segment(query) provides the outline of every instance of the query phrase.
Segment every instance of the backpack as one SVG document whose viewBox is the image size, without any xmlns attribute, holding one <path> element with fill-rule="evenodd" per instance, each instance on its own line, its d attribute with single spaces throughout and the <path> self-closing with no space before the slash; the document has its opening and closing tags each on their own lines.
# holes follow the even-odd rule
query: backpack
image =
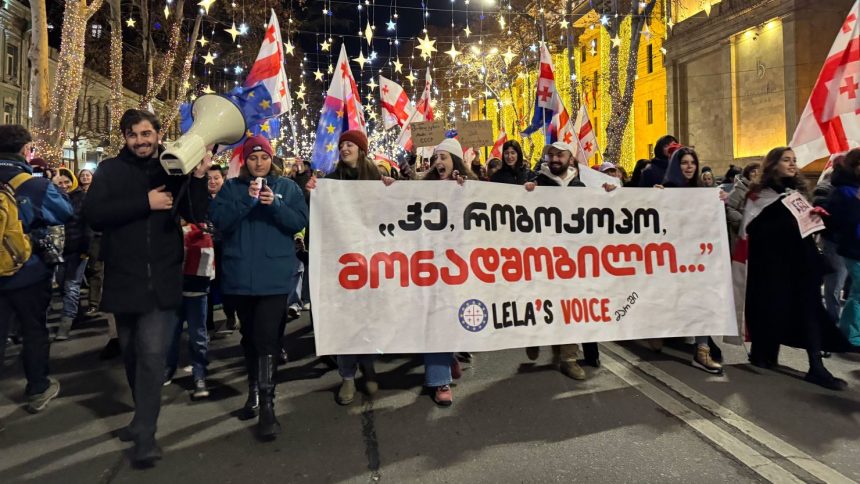
<svg viewBox="0 0 860 484">
<path fill-rule="evenodd" d="M 15 197 L 15 190 L 32 177 L 26 173 L 20 173 L 7 182 L 0 185 L 0 276 L 5 277 L 15 274 L 27 261 L 31 257 L 32 251 L 30 239 L 25 233 L 19 214 L 18 202 Z"/>
</svg>

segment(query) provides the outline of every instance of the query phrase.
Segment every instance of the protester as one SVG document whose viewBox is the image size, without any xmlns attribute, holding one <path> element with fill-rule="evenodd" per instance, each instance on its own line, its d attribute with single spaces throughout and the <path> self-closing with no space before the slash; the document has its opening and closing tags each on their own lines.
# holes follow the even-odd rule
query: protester
<svg viewBox="0 0 860 484">
<path fill-rule="evenodd" d="M 682 147 L 674 152 L 669 163 L 662 186 L 666 188 L 697 187 L 701 186 L 699 174 L 699 163 L 698 156 L 692 148 Z M 692 366 L 712 374 L 722 374 L 723 370 L 721 365 L 712 357 L 712 348 L 717 346 L 709 336 L 695 336 L 696 350 L 692 362 Z M 714 353 L 722 354 L 718 349 Z M 720 357 L 715 355 L 716 359 Z"/>
<path fill-rule="evenodd" d="M 61 319 L 54 340 L 61 341 L 69 339 L 71 329 L 78 315 L 81 285 L 87 265 L 87 259 L 91 235 L 91 231 L 84 221 L 82 212 L 86 192 L 79 187 L 78 180 L 72 172 L 65 168 L 60 168 L 53 181 L 69 199 L 74 210 L 74 215 L 64 226 L 65 237 L 63 251 L 64 262 L 59 266 L 56 279 L 61 291 L 63 299 L 63 306 Z"/>
<path fill-rule="evenodd" d="M 843 390 L 848 385 L 845 381 L 835 377 L 824 367 L 821 351 L 841 352 L 851 347 L 828 315 L 822 303 L 821 293 L 822 277 L 827 269 L 812 237 L 801 235 L 797 219 L 781 200 L 797 192 L 806 197 L 806 188 L 793 151 L 785 146 L 771 150 L 766 156 L 762 168 L 761 180 L 750 187 L 741 234 L 748 242 L 745 318 L 752 344 L 749 362 L 758 367 L 771 368 L 777 365 L 780 344 L 806 349 L 809 361 L 809 370 L 806 376 L 807 381 L 832 390 Z"/>
<path fill-rule="evenodd" d="M 522 149 L 518 141 L 514 140 L 509 140 L 503 144 L 502 150 L 503 162 L 502 167 L 489 178 L 491 182 L 522 185 L 529 181 L 530 171 L 525 160 Z"/>
<path fill-rule="evenodd" d="M 180 341 L 184 323 L 188 324 L 188 344 L 193 382 L 192 399 L 201 399 L 210 396 L 206 383 L 209 339 L 206 324 L 207 302 L 210 282 L 215 276 L 215 266 L 213 242 L 211 236 L 203 225 L 185 223 L 183 227 L 184 237 L 184 248 L 182 305 L 177 315 L 176 323 L 168 349 L 164 381 L 166 386 L 171 382 L 178 366 Z"/>
<path fill-rule="evenodd" d="M 240 319 L 242 338 L 241 343 L 244 353 L 249 383 L 249 394 L 240 418 L 249 419 L 259 414 L 257 431 L 261 439 L 274 439 L 281 430 L 274 411 L 275 388 L 275 359 L 281 349 L 281 323 L 286 313 L 288 293 L 296 288 L 290 287 L 287 275 L 292 274 L 297 263 L 293 235 L 306 227 L 308 222 L 308 208 L 301 190 L 292 180 L 280 176 L 273 164 L 273 152 L 268 140 L 261 136 L 248 137 L 242 147 L 244 164 L 238 177 L 226 181 L 211 205 L 209 214 L 212 222 L 223 238 L 223 272 L 222 291 L 227 296 L 232 296 Z"/>
<path fill-rule="evenodd" d="M 57 264 L 60 254 L 55 248 L 45 244 L 45 227 L 63 225 L 73 216 L 73 208 L 66 198 L 49 179 L 32 176 L 33 170 L 25 158 L 30 152 L 32 136 L 22 125 L 0 125 L 0 182 L 6 185 L 0 199 L 7 214 L 13 214 L 17 207 L 19 226 L 13 217 L 5 223 L 3 244 L 0 249 L 0 291 L 0 361 L 4 357 L 6 340 L 13 317 L 17 320 L 23 340 L 22 358 L 27 384 L 25 390 L 27 401 L 26 409 L 33 414 L 45 409 L 50 401 L 60 393 L 60 382 L 48 376 L 50 346 L 47 313 L 51 298 L 53 266 Z"/>
<path fill-rule="evenodd" d="M 556 142 L 546 147 L 545 151 L 550 160 L 543 166 L 534 181 L 525 183 L 526 190 L 531 191 L 537 186 L 572 187 L 582 187 L 586 186 L 580 181 L 579 166 L 574 155 L 574 148 L 563 142 Z M 587 375 L 580 363 L 595 367 L 600 367 L 599 351 L 596 343 L 587 343 L 583 345 L 585 352 L 584 358 L 580 358 L 582 355 L 578 344 L 553 345 L 552 349 L 555 357 L 559 359 L 559 370 L 565 375 L 576 380 L 585 380 Z M 527 357 L 533 361 L 538 359 L 540 352 L 540 347 L 527 347 L 526 352 Z M 603 185 L 608 192 L 615 188 Z"/>
<path fill-rule="evenodd" d="M 488 177 L 491 182 L 493 177 L 502 167 L 503 163 L 500 158 L 493 157 L 488 160 L 487 165 L 487 173 Z"/>
<path fill-rule="evenodd" d="M 618 166 L 613 163 L 609 162 L 605 162 L 600 165 L 599 171 L 607 175 L 617 178 L 623 182 L 623 176 L 619 166 Z"/>
<path fill-rule="evenodd" d="M 733 190 L 736 179 L 743 172 L 740 168 L 734 165 L 730 165 L 724 176 L 720 187 L 724 192 L 729 193 Z"/>
<path fill-rule="evenodd" d="M 743 170 L 735 182 L 727 200 L 726 207 L 726 214 L 727 218 L 730 243 L 730 250 L 734 250 L 743 218 L 749 186 L 757 179 L 761 164 L 757 163 L 749 163 Z"/>
<path fill-rule="evenodd" d="M 851 288 L 839 321 L 839 326 L 852 345 L 860 347 L 860 149 L 855 148 L 847 153 L 845 157 L 834 162 L 831 182 L 833 187 L 825 207 L 830 215 L 827 219 L 828 229 L 832 231 L 837 245 L 837 253 L 843 258 L 842 265 L 849 272 L 852 281 Z M 825 297 L 833 295 L 825 293 Z"/>
<path fill-rule="evenodd" d="M 624 187 L 639 187 L 641 184 L 641 179 L 642 173 L 648 166 L 650 162 L 648 159 L 641 159 L 636 162 L 633 171 L 631 175 L 629 180 L 625 182 Z"/>
<path fill-rule="evenodd" d="M 221 261 L 223 253 L 221 235 L 210 225 L 209 229 L 212 233 L 213 244 L 215 255 L 215 278 L 210 285 L 210 293 L 207 299 L 207 328 L 214 328 L 217 334 L 228 335 L 233 333 L 237 326 L 236 312 L 229 297 L 224 299 L 221 289 L 221 282 L 223 278 L 221 266 Z M 218 165 L 212 165 L 207 172 L 207 188 L 210 200 L 214 199 L 226 180 L 224 168 Z M 215 328 L 214 309 L 216 304 L 221 304 L 226 320 L 224 326 L 220 328 Z"/>
<path fill-rule="evenodd" d="M 827 219 L 827 228 L 818 233 L 821 252 L 832 271 L 824 275 L 824 306 L 833 321 L 839 321 L 842 308 L 842 295 L 848 275 L 848 270 L 842 256 L 838 254 L 838 241 L 829 219 Z M 844 153 L 830 157 L 831 165 L 821 175 L 813 193 L 813 205 L 825 207 L 833 191 L 831 180 L 834 172 L 834 166 L 844 160 Z"/>
<path fill-rule="evenodd" d="M 126 143 L 117 156 L 100 164 L 84 203 L 84 215 L 93 228 L 104 232 L 101 253 L 105 268 L 102 309 L 115 315 L 128 382 L 133 394 L 136 412 L 130 424 L 117 433 L 121 441 L 134 441 L 132 459 L 137 466 L 151 466 L 162 456 L 155 437 L 160 405 L 168 339 L 175 322 L 175 313 L 182 303 L 182 230 L 175 216 L 176 210 L 186 220 L 197 223 L 204 222 L 208 201 L 205 177 L 208 165 L 203 161 L 189 177 L 168 175 L 157 159 L 161 152 L 161 123 L 154 114 L 131 108 L 120 119 L 120 130 Z"/>
<path fill-rule="evenodd" d="M 678 141 L 673 135 L 666 135 L 657 140 L 654 150 L 655 156 L 650 161 L 647 167 L 642 170 L 639 187 L 651 187 L 663 183 L 669 163 L 669 159 L 673 151 L 679 147 Z"/>
</svg>

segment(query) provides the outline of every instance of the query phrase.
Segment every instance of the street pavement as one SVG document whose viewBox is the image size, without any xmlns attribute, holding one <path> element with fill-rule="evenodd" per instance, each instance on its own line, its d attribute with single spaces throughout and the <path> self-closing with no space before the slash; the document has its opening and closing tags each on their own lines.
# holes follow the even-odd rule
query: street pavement
<svg viewBox="0 0 860 484">
<path fill-rule="evenodd" d="M 530 363 L 522 349 L 477 354 L 454 387 L 454 406 L 439 409 L 422 388 L 423 370 L 419 358 L 384 354 L 378 365 L 381 389 L 375 400 L 360 397 L 349 407 L 338 406 L 333 399 L 340 380 L 335 369 L 314 355 L 313 332 L 305 314 L 288 325 L 289 363 L 280 368 L 276 410 L 284 432 L 275 442 L 258 442 L 251 422 L 238 421 L 234 413 L 244 403 L 246 384 L 238 334 L 211 341 L 210 399 L 191 401 L 191 374 L 180 372 L 172 385 L 164 388 L 158 437 L 166 456 L 154 469 L 140 470 L 129 465 L 127 445 L 111 435 L 131 419 L 132 405 L 120 359 L 102 363 L 97 356 L 107 339 L 105 320 L 90 321 L 77 326 L 70 341 L 52 344 L 52 373 L 62 384 L 61 394 L 44 412 L 32 416 L 23 409 L 24 381 L 17 346 L 9 347 L 0 382 L 0 418 L 7 428 L 0 433 L 0 482 L 122 483 L 131 482 L 303 483 L 352 482 L 430 483 L 659 482 L 860 482 L 860 356 L 835 354 L 825 365 L 850 383 L 848 392 L 830 392 L 802 381 L 807 361 L 803 352 L 784 347 L 778 372 L 748 366 L 743 348 L 722 344 L 727 364 L 725 376 L 712 376 L 689 366 L 691 346 L 673 340 L 659 354 L 635 342 L 601 344 L 601 369 L 588 368 L 589 380 L 580 382 L 568 379 L 551 366 L 551 350 L 545 347 L 538 361 Z M 182 362 L 188 361 L 183 344 Z"/>
</svg>

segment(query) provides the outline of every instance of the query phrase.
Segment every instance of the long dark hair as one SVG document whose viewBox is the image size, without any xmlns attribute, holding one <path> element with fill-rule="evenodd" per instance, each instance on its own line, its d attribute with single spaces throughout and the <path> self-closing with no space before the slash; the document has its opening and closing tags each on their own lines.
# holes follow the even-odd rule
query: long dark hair
<svg viewBox="0 0 860 484">
<path fill-rule="evenodd" d="M 380 180 L 382 176 L 379 169 L 368 156 L 366 152 L 360 148 L 358 150 L 358 159 L 354 168 L 358 174 L 358 180 Z M 339 159 L 334 170 L 344 171 L 351 168 L 347 163 Z"/>
<path fill-rule="evenodd" d="M 453 163 L 453 171 L 458 171 L 461 176 L 467 179 L 477 180 L 478 178 L 469 167 L 467 167 L 461 158 L 449 153 Z M 438 155 L 434 153 L 434 154 L 430 161 L 430 168 L 422 179 L 423 180 L 440 180 L 438 171 L 434 167 Z"/>
<path fill-rule="evenodd" d="M 700 165 L 698 157 L 694 149 L 687 147 L 681 147 L 672 154 L 663 182 L 663 186 L 668 187 L 696 187 L 700 186 L 700 175 L 699 171 Z M 695 172 L 690 180 L 685 180 L 680 166 L 682 158 L 687 155 L 691 155 L 694 161 L 696 168 Z"/>
<path fill-rule="evenodd" d="M 517 160 L 515 164 L 512 168 L 516 171 L 521 169 L 525 163 L 524 155 L 521 146 L 519 142 L 515 140 L 509 140 L 503 144 L 502 151 L 502 170 L 510 170 L 509 166 L 504 160 L 504 155 L 505 151 L 509 148 L 513 148 L 517 154 Z"/>
<path fill-rule="evenodd" d="M 752 194 L 757 193 L 766 188 L 770 188 L 779 193 L 783 193 L 787 189 L 793 189 L 800 192 L 807 197 L 809 196 L 808 187 L 799 170 L 794 177 L 781 177 L 778 173 L 777 169 L 780 161 L 786 151 L 794 151 L 789 147 L 784 146 L 772 149 L 765 157 L 762 166 L 761 173 L 758 183 L 754 183 L 750 186 L 749 193 Z"/>
<path fill-rule="evenodd" d="M 833 185 L 860 185 L 860 178 L 857 174 L 857 169 L 860 164 L 860 149 L 856 148 L 851 150 L 842 158 L 833 162 L 833 174 L 831 181 Z"/>
</svg>

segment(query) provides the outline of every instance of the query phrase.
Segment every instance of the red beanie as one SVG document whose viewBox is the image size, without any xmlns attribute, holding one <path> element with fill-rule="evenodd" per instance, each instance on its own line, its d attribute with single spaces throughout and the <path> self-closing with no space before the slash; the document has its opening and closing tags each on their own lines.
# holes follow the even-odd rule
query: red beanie
<svg viewBox="0 0 860 484">
<path fill-rule="evenodd" d="M 243 159 L 247 159 L 252 154 L 256 152 L 266 152 L 271 158 L 273 155 L 273 151 L 269 142 L 265 137 L 257 135 L 257 136 L 248 137 L 243 145 L 242 152 Z"/>
<path fill-rule="evenodd" d="M 362 132 L 358 130 L 349 130 L 342 133 L 339 139 L 338 146 L 345 141 L 349 141 L 358 146 L 365 154 L 369 154 L 368 145 L 368 140 L 366 135 Z"/>
</svg>

